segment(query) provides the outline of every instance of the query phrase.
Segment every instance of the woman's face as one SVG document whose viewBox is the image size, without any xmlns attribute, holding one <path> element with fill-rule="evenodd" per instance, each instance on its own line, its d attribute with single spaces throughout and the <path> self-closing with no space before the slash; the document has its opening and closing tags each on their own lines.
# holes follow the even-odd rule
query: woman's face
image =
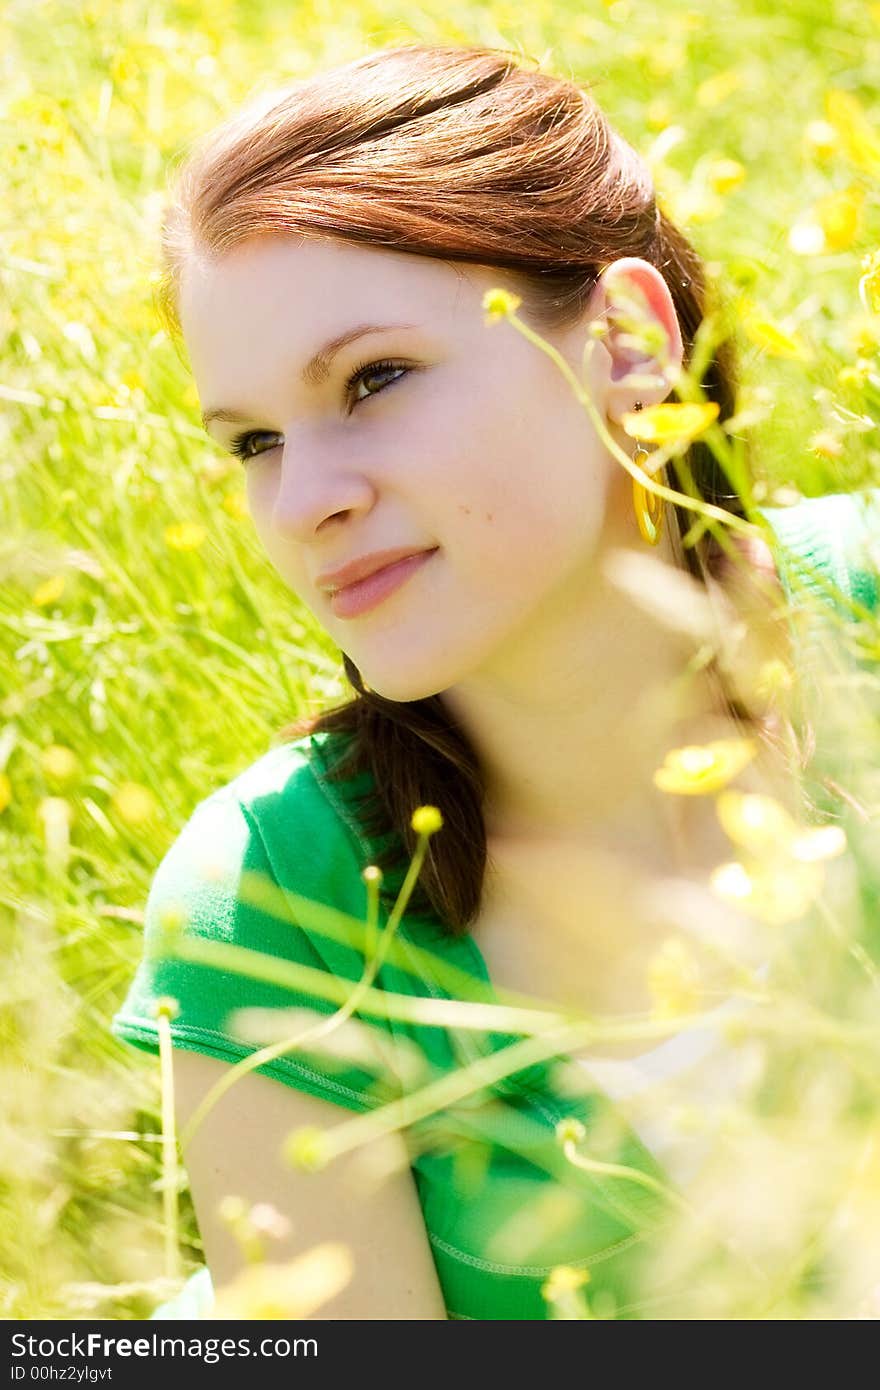
<svg viewBox="0 0 880 1390">
<path fill-rule="evenodd" d="M 249 508 L 258 534 L 277 572 L 357 666 L 368 686 L 391 700 L 411 701 L 443 691 L 470 676 L 503 668 L 533 624 L 577 616 L 595 577 L 598 546 L 610 514 L 610 488 L 630 481 L 608 452 L 557 365 L 504 319 L 487 325 L 481 301 L 486 288 L 508 284 L 497 271 L 324 239 L 276 237 L 251 240 L 215 263 L 189 262 L 181 283 L 180 316 L 202 407 L 239 413 L 241 421 L 209 421 L 209 433 L 226 448 L 242 431 L 253 435 L 245 475 Z M 368 611 L 349 617 L 338 616 L 318 574 L 378 550 L 401 546 L 437 550 L 406 582 Z M 337 351 L 321 379 L 302 380 L 307 362 L 329 341 L 362 325 L 383 325 Z M 565 334 L 547 334 L 580 378 L 589 307 L 584 322 Z M 347 391 L 346 382 L 356 367 L 385 360 L 393 365 L 367 373 Z"/>
</svg>

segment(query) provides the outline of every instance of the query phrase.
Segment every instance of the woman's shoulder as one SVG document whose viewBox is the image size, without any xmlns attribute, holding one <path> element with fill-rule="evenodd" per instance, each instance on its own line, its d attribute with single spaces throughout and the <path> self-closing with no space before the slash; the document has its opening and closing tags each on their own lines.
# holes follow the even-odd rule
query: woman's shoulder
<svg viewBox="0 0 880 1390">
<path fill-rule="evenodd" d="M 158 1048 L 157 1008 L 163 997 L 176 1003 L 170 1033 L 179 1046 L 233 1060 L 251 1052 L 264 1023 L 260 1010 L 304 1008 L 330 1013 L 364 972 L 365 892 L 358 848 L 320 786 L 313 764 L 314 750 L 308 739 L 272 749 L 199 802 L 161 859 L 153 875 L 145 907 L 142 954 L 126 997 L 110 1025 L 116 1037 L 154 1053 Z M 357 1108 L 374 1078 L 352 1060 L 349 1074 L 337 1075 L 338 1063 L 323 1055 L 276 1059 L 269 1071 L 284 1081 Z M 243 1008 L 254 1036 L 241 1034 Z"/>
<path fill-rule="evenodd" d="M 262 821 L 269 821 L 276 815 L 288 815 L 292 804 L 301 803 L 306 807 L 313 801 L 320 806 L 316 792 L 320 795 L 327 734 L 312 733 L 273 746 L 207 795 L 198 805 L 204 805 L 231 798 L 237 800 Z"/>
<path fill-rule="evenodd" d="M 341 751 L 341 738 L 334 733 L 319 731 L 274 746 L 199 800 L 179 833 L 194 842 L 191 829 L 224 822 L 247 822 L 253 834 L 258 835 L 271 859 L 297 858 L 305 849 L 311 855 L 320 842 L 326 849 L 346 843 L 360 853 L 364 848 L 351 832 L 355 823 L 349 805 L 350 791 L 357 779 L 348 783 L 330 779 L 329 771 Z"/>
<path fill-rule="evenodd" d="M 328 782 L 328 770 L 337 752 L 337 737 L 322 731 L 274 746 L 198 802 L 173 841 L 157 871 L 154 888 L 173 879 L 196 877 L 202 882 L 236 880 L 249 864 L 261 867 L 264 875 L 281 887 L 324 898 L 328 893 L 343 910 L 361 907 L 365 888 L 359 878 L 369 852 L 353 830 L 356 823 L 349 810 L 347 786 Z"/>
</svg>

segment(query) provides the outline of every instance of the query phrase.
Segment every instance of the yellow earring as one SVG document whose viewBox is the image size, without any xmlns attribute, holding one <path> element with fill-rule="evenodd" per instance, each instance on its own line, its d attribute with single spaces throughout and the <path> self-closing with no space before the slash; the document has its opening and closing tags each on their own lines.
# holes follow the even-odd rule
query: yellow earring
<svg viewBox="0 0 880 1390">
<path fill-rule="evenodd" d="M 644 487 L 636 478 L 632 479 L 633 502 L 640 533 L 643 539 L 649 544 L 656 545 L 659 541 L 662 533 L 664 512 L 663 499 Z M 649 452 L 639 446 L 631 458 L 638 467 L 643 467 L 649 458 Z M 642 407 L 642 402 L 636 402 L 634 408 L 638 412 Z"/>
</svg>

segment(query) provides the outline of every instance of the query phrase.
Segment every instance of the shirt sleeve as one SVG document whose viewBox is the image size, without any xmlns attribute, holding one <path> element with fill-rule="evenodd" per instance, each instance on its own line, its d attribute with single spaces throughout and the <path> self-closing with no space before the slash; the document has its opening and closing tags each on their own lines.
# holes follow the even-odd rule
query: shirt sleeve
<svg viewBox="0 0 880 1390">
<path fill-rule="evenodd" d="M 756 508 L 770 524 L 782 546 L 777 550 L 780 578 L 788 598 L 796 604 L 802 596 L 817 598 L 821 609 L 839 609 L 846 615 L 848 605 L 839 603 L 835 591 L 872 611 L 877 608 L 880 585 L 880 487 L 852 493 L 836 493 L 802 499 L 798 504 L 788 508 L 762 507 Z"/>
<path fill-rule="evenodd" d="M 789 607 L 788 623 L 801 685 L 811 702 L 825 703 L 829 693 L 829 672 L 843 674 L 876 665 L 876 659 L 861 655 L 851 626 L 861 611 L 874 614 L 880 601 L 880 488 L 860 492 L 831 494 L 803 499 L 793 507 L 757 507 L 775 534 L 774 558 Z"/>
<path fill-rule="evenodd" d="M 199 804 L 155 870 L 145 909 L 143 952 L 126 997 L 111 1022 L 112 1035 L 144 1051 L 160 1052 L 156 1006 L 163 997 L 174 1000 L 170 1029 L 173 1045 L 235 1062 L 271 1042 L 303 1033 L 339 1007 L 364 970 L 364 952 L 336 935 L 326 937 L 302 925 L 276 875 L 253 811 L 226 787 Z M 365 1111 L 395 1097 L 393 1076 L 383 1064 L 380 1034 L 388 1034 L 381 1020 L 356 1015 L 337 1024 L 319 1041 L 302 1044 L 261 1065 L 257 1069 L 291 1086 L 354 1110 Z M 319 830 L 289 826 L 297 855 L 320 859 Z M 327 1000 L 318 990 L 328 980 L 338 997 Z M 210 960 L 193 958 L 199 950 L 213 953 Z M 275 973 L 275 979 L 260 978 L 266 968 Z"/>
</svg>

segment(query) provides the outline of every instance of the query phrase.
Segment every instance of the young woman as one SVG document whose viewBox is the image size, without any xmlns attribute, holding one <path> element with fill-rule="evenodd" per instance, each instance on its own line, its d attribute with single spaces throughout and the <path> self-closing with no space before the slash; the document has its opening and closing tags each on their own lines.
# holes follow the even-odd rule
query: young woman
<svg viewBox="0 0 880 1390">
<path fill-rule="evenodd" d="M 704 268 L 690 244 L 658 208 L 647 167 L 581 88 L 493 49 L 412 45 L 379 52 L 255 100 L 190 154 L 165 223 L 165 311 L 186 344 L 210 437 L 243 460 L 251 518 L 274 568 L 339 646 L 356 696 L 340 709 L 283 730 L 299 734 L 201 804 L 156 874 L 147 910 L 148 942 L 168 904 L 185 901 L 189 930 L 357 980 L 358 963 L 325 948 L 300 920 L 281 932 L 242 899 L 242 872 L 252 867 L 288 890 L 363 914 L 362 868 L 381 861 L 386 909 L 417 842 L 410 817 L 423 804 L 442 812 L 400 933 L 508 998 L 527 995 L 613 1023 L 650 1013 L 657 1000 L 654 966 L 671 921 L 720 922 L 725 910 L 700 887 L 731 849 L 709 797 L 667 795 L 651 779 L 671 748 L 753 736 L 756 752 L 737 783 L 793 805 L 777 735 L 786 721 L 755 693 L 754 675 L 770 656 L 789 657 L 775 564 L 758 528 L 681 543 L 696 514 L 638 489 L 607 443 L 634 451 L 623 418 L 667 399 L 707 308 Z M 698 1163 L 699 1143 L 645 1120 L 602 1149 L 599 1131 L 621 1101 L 681 1077 L 680 1101 L 702 1108 L 736 1095 L 724 1038 L 693 1029 L 658 1047 L 632 1036 L 570 1051 L 587 1109 L 554 1108 L 549 1073 L 521 1071 L 505 1102 L 525 1128 L 497 1121 L 488 1155 L 460 1117 L 439 1147 L 399 1126 L 311 1173 L 280 1160 L 284 1138 L 306 1124 L 326 1130 L 389 1094 L 296 1049 L 236 1082 L 202 1120 L 184 1154 L 213 1286 L 231 1281 L 245 1260 L 218 1208 L 224 1194 L 272 1204 L 291 1224 L 269 1254 L 277 1263 L 334 1239 L 351 1251 L 351 1277 L 313 1312 L 327 1318 L 547 1317 L 546 1281 L 558 1265 L 585 1272 L 600 1316 L 666 1316 L 662 1282 L 631 1286 L 625 1252 L 639 1242 L 629 1216 L 650 1189 L 536 1159 L 558 1145 L 558 1118 L 582 1115 L 590 1152 L 622 1158 L 685 1188 Z M 155 1000 L 173 995 L 177 1118 L 183 1127 L 231 1063 L 255 1050 L 230 1023 L 230 1009 L 284 1001 L 284 993 L 216 967 L 165 964 L 148 951 L 113 1031 L 155 1052 Z M 727 955 L 692 931 L 693 1009 L 723 1010 L 744 967 L 761 973 L 762 954 L 740 921 Z M 697 442 L 656 477 L 743 518 L 745 506 L 705 445 Z M 519 296 L 521 318 L 553 346 L 587 390 L 603 429 L 583 406 L 557 363 L 506 321 L 487 322 L 483 295 L 495 287 Z M 415 1039 L 439 1076 L 472 1056 L 446 1030 L 396 1022 L 385 1029 L 400 1048 Z M 724 422 L 735 410 L 732 345 L 724 341 L 709 361 L 702 386 Z M 335 796 L 318 754 L 339 742 L 359 798 Z M 726 670 L 706 658 L 706 611 L 738 638 Z M 456 991 L 397 973 L 379 976 L 379 988 L 431 997 Z M 620 311 L 641 303 L 648 335 L 626 333 Z M 627 585 L 614 561 L 636 551 L 644 563 Z M 485 1164 L 455 1165 L 456 1143 Z M 546 1183 L 576 1206 L 546 1204 Z M 185 1298 L 156 1315 L 185 1315 Z"/>
</svg>

